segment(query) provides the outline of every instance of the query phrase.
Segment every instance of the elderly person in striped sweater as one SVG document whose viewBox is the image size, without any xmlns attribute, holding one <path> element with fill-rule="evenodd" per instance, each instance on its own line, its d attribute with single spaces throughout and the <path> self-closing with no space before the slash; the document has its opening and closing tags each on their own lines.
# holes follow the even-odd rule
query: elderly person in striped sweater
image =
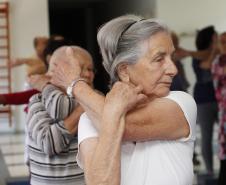
<svg viewBox="0 0 226 185">
<path fill-rule="evenodd" d="M 76 102 L 74 98 L 67 96 L 65 92 L 61 89 L 48 83 L 45 83 L 52 74 L 52 72 L 59 61 L 65 61 L 65 51 L 66 47 L 61 47 L 55 51 L 51 57 L 49 69 L 46 77 L 41 75 L 35 87 L 42 91 L 42 92 L 33 96 L 30 100 L 27 121 L 29 140 L 29 158 L 31 181 L 29 182 L 33 185 L 48 184 L 69 185 L 77 183 L 78 184 L 84 184 L 83 173 L 78 167 L 76 162 L 77 144 L 77 129 L 79 117 L 83 111 L 80 105 Z M 82 75 L 91 87 L 94 78 L 92 58 L 88 52 L 84 49 L 76 46 L 72 46 L 73 51 L 78 59 L 82 61 L 81 66 L 83 70 Z"/>
</svg>

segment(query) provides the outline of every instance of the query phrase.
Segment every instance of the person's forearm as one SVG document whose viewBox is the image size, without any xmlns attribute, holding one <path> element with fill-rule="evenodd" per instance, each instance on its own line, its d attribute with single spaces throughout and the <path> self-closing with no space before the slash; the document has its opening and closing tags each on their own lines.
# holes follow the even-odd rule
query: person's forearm
<svg viewBox="0 0 226 185">
<path fill-rule="evenodd" d="M 13 63 L 13 67 L 19 66 L 26 63 L 27 60 L 23 59 L 16 59 L 16 61 L 17 62 Z"/>
<path fill-rule="evenodd" d="M 65 127 L 65 125 L 64 121 L 51 118 L 50 116 L 43 105 L 41 101 L 40 95 L 34 95 L 30 100 L 29 107 L 29 111 L 27 117 L 27 128 L 29 135 L 29 136 L 36 144 L 41 151 L 50 156 L 58 154 L 68 147 L 71 141 L 74 137 Z"/>
<path fill-rule="evenodd" d="M 53 118 L 60 119 L 64 119 L 70 115 L 75 107 L 75 101 L 71 98 L 70 98 L 58 88 L 53 85 L 49 84 L 48 84 L 43 88 L 42 95 L 42 101 L 47 111 L 50 115 Z"/>
<path fill-rule="evenodd" d="M 101 122 L 100 124 L 100 122 L 104 105 L 105 96 L 102 95 L 98 93 L 92 88 L 87 84 L 83 82 L 78 82 L 75 87 L 73 91 L 75 96 L 75 98 L 83 108 L 89 117 L 95 125 L 95 127 L 99 130 Z"/>
<path fill-rule="evenodd" d="M 64 125 L 67 130 L 73 135 L 75 135 L 77 132 L 78 126 L 78 122 L 81 115 L 84 111 L 83 110 L 81 107 L 82 106 L 77 106 L 79 107 L 76 107 L 74 111 L 73 111 L 69 117 L 64 120 Z"/>
<path fill-rule="evenodd" d="M 14 63 L 11 65 L 14 67 L 19 66 L 24 64 L 28 64 L 31 59 L 32 61 L 32 58 L 19 58 L 17 59 L 16 59 Z"/>
<path fill-rule="evenodd" d="M 89 167 L 87 170 L 86 177 L 87 185 L 120 185 L 120 165 L 121 161 L 120 159 L 121 151 L 121 143 L 122 137 L 124 130 L 124 119 L 117 120 L 113 121 L 113 119 L 109 118 L 111 119 L 103 119 L 102 123 L 103 121 L 104 128 L 102 128 L 96 149 Z M 115 121 L 121 123 L 117 123 L 117 127 L 115 127 Z"/>
<path fill-rule="evenodd" d="M 133 111 L 126 115 L 126 125 L 123 140 L 128 141 L 137 141 L 158 140 L 173 140 L 189 136 L 189 126 L 183 112 L 182 111 L 178 104 L 171 100 L 166 98 L 160 98 L 150 103 L 146 106 L 140 108 L 134 111 Z M 189 98 L 186 95 L 185 98 Z"/>
<path fill-rule="evenodd" d="M 33 67 L 29 69 L 29 73 L 28 76 L 39 74 L 43 74 L 46 73 L 47 70 L 44 64 L 45 63 L 41 64 L 37 66 Z"/>
<path fill-rule="evenodd" d="M 169 139 L 176 139 L 187 136 L 189 132 L 189 128 L 186 122 L 184 115 L 179 107 L 176 103 L 166 99 L 161 99 L 161 101 L 156 101 L 151 104 L 147 107 L 142 108 L 129 113 L 126 116 L 126 125 L 125 132 L 123 140 L 130 140 L 135 141 L 146 140 Z M 99 126 L 101 118 L 105 97 L 99 94 L 83 82 L 79 82 L 74 89 L 74 94 L 76 99 L 84 109 L 88 116 L 92 121 L 98 130 L 103 126 Z M 172 115 L 176 115 L 173 118 Z"/>
<path fill-rule="evenodd" d="M 210 52 L 209 50 L 203 50 L 201 51 L 189 51 L 189 55 L 194 58 L 200 60 L 205 60 L 208 56 Z"/>
</svg>

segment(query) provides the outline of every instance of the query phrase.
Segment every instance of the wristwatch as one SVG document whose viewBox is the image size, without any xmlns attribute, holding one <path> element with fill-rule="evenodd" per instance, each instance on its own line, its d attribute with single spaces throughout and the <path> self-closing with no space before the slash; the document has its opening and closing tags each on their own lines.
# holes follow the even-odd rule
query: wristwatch
<svg viewBox="0 0 226 185">
<path fill-rule="evenodd" d="M 87 83 L 87 80 L 83 78 L 80 78 L 80 77 L 72 81 L 70 85 L 67 87 L 66 92 L 69 97 L 74 97 L 73 93 L 73 89 L 75 86 L 79 81 L 83 81 Z"/>
</svg>

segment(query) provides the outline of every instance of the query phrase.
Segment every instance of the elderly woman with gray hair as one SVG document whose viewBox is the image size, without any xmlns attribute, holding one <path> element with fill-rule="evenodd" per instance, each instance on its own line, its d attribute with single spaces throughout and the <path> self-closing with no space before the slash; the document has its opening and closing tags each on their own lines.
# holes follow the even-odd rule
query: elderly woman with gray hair
<svg viewBox="0 0 226 185">
<path fill-rule="evenodd" d="M 85 109 L 86 113 L 81 116 L 78 131 L 79 153 L 77 157 L 78 164 L 84 169 L 87 184 L 124 185 L 167 185 L 171 184 L 178 185 L 187 185 L 192 184 L 193 178 L 193 168 L 192 159 L 195 136 L 196 113 L 197 113 L 196 105 L 192 97 L 186 93 L 178 91 L 170 91 L 169 89 L 173 78 L 176 74 L 177 70 L 171 58 L 174 48 L 171 38 L 170 33 L 165 25 L 158 21 L 153 19 L 143 19 L 140 17 L 132 15 L 126 15 L 114 19 L 105 24 L 99 31 L 97 36 L 99 45 L 103 59 L 103 63 L 111 78 L 112 82 L 112 89 L 106 97 L 96 92 L 86 84 L 85 80 L 79 77 L 83 67 L 79 68 L 79 62 L 68 48 L 68 62 L 60 64 L 54 74 L 52 82 L 67 89 L 69 94 L 72 94 L 79 103 Z M 133 98 L 132 106 L 130 105 Z"/>
</svg>

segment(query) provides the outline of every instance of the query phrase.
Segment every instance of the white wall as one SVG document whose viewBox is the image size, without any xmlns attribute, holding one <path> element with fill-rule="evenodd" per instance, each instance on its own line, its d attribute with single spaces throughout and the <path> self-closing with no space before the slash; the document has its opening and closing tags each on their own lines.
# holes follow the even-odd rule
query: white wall
<svg viewBox="0 0 226 185">
<path fill-rule="evenodd" d="M 217 31 L 221 32 L 226 30 L 226 13 L 225 9 L 226 5 L 226 1 L 224 0 L 166 0 L 156 0 L 156 17 L 164 20 L 171 29 L 177 32 L 180 36 L 181 42 L 181 46 L 182 46 L 188 49 L 195 49 L 194 44 L 194 38 L 196 30 L 209 25 L 214 25 Z M 187 77 L 191 84 L 190 89 L 189 87 L 189 92 L 192 93 L 193 86 L 195 79 L 193 71 L 191 67 L 191 59 L 185 59 L 184 64 L 185 68 Z"/>
<path fill-rule="evenodd" d="M 10 31 L 11 43 L 10 41 L 11 47 L 11 57 L 28 57 L 34 54 L 33 44 L 33 40 L 35 36 L 49 36 L 48 8 L 48 4 L 47 0 L 7 0 L 10 4 Z M 12 70 L 12 87 L 13 91 L 20 91 L 24 89 L 23 85 L 25 80 L 25 67 L 20 66 Z M 8 130 L 20 131 L 24 130 L 25 118 L 25 114 L 23 111 L 24 106 L 13 106 L 14 123 L 14 127 Z M 0 0 L 1 3 L 4 0 Z"/>
</svg>

